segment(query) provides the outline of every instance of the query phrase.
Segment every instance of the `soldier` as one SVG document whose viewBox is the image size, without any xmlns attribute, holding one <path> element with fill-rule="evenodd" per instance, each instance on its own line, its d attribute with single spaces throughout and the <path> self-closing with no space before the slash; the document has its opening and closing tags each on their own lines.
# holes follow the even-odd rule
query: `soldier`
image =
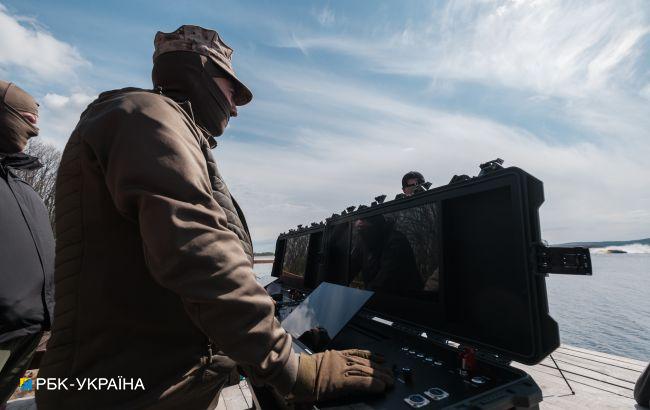
<svg viewBox="0 0 650 410">
<path fill-rule="evenodd" d="M 402 181 L 402 189 L 404 194 L 408 196 L 413 195 L 414 191 L 419 185 L 424 184 L 425 180 L 423 176 L 420 172 L 414 171 L 410 171 L 403 176 Z"/>
<path fill-rule="evenodd" d="M 32 187 L 19 177 L 19 171 L 37 169 L 42 166 L 36 158 L 23 153 L 29 139 L 38 135 L 38 105 L 33 97 L 14 84 L 0 80 L 0 380 L 0 408 L 9 399 L 29 365 L 44 330 L 49 330 L 54 303 L 53 286 L 54 258 L 54 240 L 47 210 L 42 200 Z"/>
<path fill-rule="evenodd" d="M 326 399 L 358 392 L 380 392 L 393 382 L 390 372 L 378 366 L 368 351 L 328 351 L 310 356 L 293 354 L 291 338 L 274 317 L 273 299 L 256 282 L 252 269 L 252 244 L 243 214 L 220 175 L 211 150 L 238 107 L 251 101 L 253 95 L 236 76 L 231 64 L 232 51 L 215 31 L 186 25 L 172 33 L 156 33 L 153 72 L 154 91 L 131 88 L 105 92 L 84 111 L 65 148 L 57 181 L 57 261 L 56 266 L 57 306 L 55 324 L 39 376 L 86 380 L 104 378 L 132 382 L 124 390 L 37 389 L 38 409 L 71 408 L 209 408 L 215 405 L 222 385 L 235 365 L 240 365 L 253 382 L 271 384 L 280 394 L 291 394 L 298 400 Z"/>
</svg>

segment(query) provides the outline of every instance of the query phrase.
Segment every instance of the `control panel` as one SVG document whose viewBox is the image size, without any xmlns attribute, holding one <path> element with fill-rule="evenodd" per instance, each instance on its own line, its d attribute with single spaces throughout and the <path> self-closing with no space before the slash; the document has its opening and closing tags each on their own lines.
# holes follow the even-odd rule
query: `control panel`
<svg viewBox="0 0 650 410">
<path fill-rule="evenodd" d="M 461 357 L 439 352 L 432 352 L 431 349 L 423 350 L 415 349 L 410 346 L 401 346 L 397 355 L 389 355 L 397 361 L 391 365 L 396 378 L 396 382 L 403 385 L 403 390 L 407 393 L 412 393 L 403 397 L 404 402 L 413 408 L 425 407 L 432 404 L 435 408 L 438 404 L 442 407 L 469 396 L 473 396 L 482 390 L 488 389 L 493 380 L 498 385 L 500 380 L 493 370 L 481 369 L 463 369 Z"/>
<path fill-rule="evenodd" d="M 366 396 L 356 400 L 349 398 L 343 402 L 321 403 L 318 407 L 323 409 L 342 405 L 349 406 L 364 405 L 374 409 L 422 408 L 430 409 L 464 407 L 464 403 L 476 397 L 484 397 L 484 406 L 490 408 L 491 392 L 498 393 L 506 386 L 510 386 L 509 395 L 520 393 L 521 399 L 525 402 L 535 384 L 526 374 L 518 370 L 502 364 L 486 362 L 476 357 L 475 352 L 434 343 L 423 334 L 412 335 L 385 323 L 372 320 L 371 316 L 363 313 L 358 315 L 334 340 L 329 348 L 338 349 L 357 348 L 370 350 L 381 355 L 385 358 L 384 366 L 391 368 L 395 376 L 395 387 L 381 396 Z"/>
</svg>

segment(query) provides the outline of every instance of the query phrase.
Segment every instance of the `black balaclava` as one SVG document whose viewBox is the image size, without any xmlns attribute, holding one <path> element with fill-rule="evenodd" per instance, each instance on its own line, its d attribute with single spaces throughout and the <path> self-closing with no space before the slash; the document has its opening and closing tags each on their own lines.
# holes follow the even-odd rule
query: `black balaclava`
<svg viewBox="0 0 650 410">
<path fill-rule="evenodd" d="M 160 56 L 155 60 L 152 72 L 152 78 L 154 87 L 162 89 L 163 94 L 179 102 L 189 101 L 196 124 L 206 133 L 213 149 L 216 144 L 214 137 L 222 135 L 229 121 L 231 107 L 226 97 L 218 86 L 215 78 L 228 78 L 228 74 L 206 57 L 192 52 L 180 51 L 167 53 Z"/>
<path fill-rule="evenodd" d="M 39 129 L 22 116 L 19 112 L 27 112 L 38 116 L 38 104 L 34 98 L 15 84 L 6 82 L 0 80 L 0 153 L 7 154 L 11 154 L 22 152 L 25 148 L 29 139 L 38 135 Z"/>
</svg>

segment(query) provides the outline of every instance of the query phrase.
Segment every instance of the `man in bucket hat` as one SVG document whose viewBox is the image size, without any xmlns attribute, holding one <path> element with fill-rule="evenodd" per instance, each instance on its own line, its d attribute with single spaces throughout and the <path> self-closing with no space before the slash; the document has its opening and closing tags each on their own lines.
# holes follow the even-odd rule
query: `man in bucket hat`
<svg viewBox="0 0 650 410">
<path fill-rule="evenodd" d="M 234 366 L 239 365 L 254 383 L 265 383 L 300 400 L 328 399 L 351 393 L 382 391 L 393 382 L 390 373 L 376 364 L 368 351 L 330 351 L 310 356 L 298 356 L 292 352 L 291 339 L 274 317 L 272 298 L 256 282 L 252 269 L 252 245 L 243 214 L 224 183 L 210 151 L 239 106 L 250 102 L 252 94 L 236 77 L 231 64 L 232 51 L 214 31 L 195 26 L 183 26 L 174 32 L 156 34 L 152 91 L 132 88 L 105 92 L 85 110 L 64 151 L 57 182 L 57 220 L 56 305 L 53 332 L 38 377 L 77 380 L 85 385 L 72 388 L 37 389 L 38 408 L 169 408 L 198 409 L 215 407 L 220 389 Z M 116 387 L 94 388 L 93 380 L 112 380 Z"/>
</svg>

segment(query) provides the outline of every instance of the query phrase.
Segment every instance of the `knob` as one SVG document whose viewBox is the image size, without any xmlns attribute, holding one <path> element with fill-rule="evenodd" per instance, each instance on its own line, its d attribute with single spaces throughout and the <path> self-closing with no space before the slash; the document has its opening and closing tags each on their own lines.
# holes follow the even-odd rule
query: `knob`
<svg viewBox="0 0 650 410">
<path fill-rule="evenodd" d="M 379 204 L 381 204 L 385 201 L 386 197 L 387 196 L 382 194 L 374 198 L 377 202 Z"/>
</svg>

